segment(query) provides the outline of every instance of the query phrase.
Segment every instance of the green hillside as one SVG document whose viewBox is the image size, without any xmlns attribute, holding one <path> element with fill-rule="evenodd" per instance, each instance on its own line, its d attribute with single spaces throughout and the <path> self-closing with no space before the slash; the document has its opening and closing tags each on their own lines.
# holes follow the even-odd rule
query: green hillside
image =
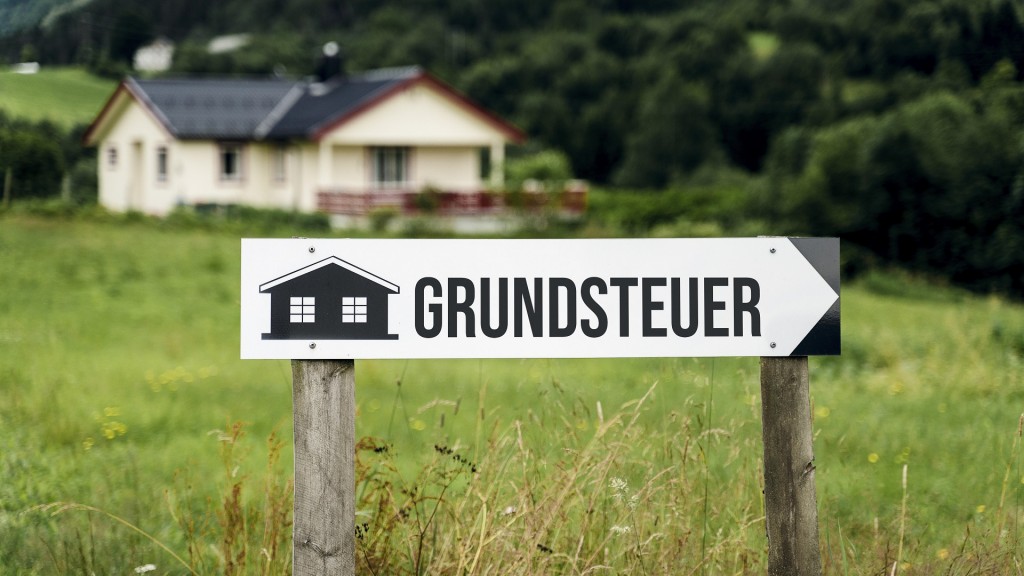
<svg viewBox="0 0 1024 576">
<path fill-rule="evenodd" d="M 290 570 L 289 481 L 292 464 L 291 388 L 288 361 L 239 361 L 239 235 L 129 217 L 49 219 L 0 213 L 0 480 L 0 565 L 4 574 L 124 574 L 153 563 L 157 574 L 286 574 Z M 757 359 L 663 359 L 614 360 L 359 361 L 357 394 L 359 563 L 360 574 L 764 574 L 766 546 L 761 489 L 761 424 Z M 1021 557 L 1024 475 L 1019 420 L 1024 402 L 1024 307 L 995 298 L 979 298 L 900 277 L 875 275 L 843 288 L 843 356 L 810 359 L 819 518 L 824 574 L 1016 574 Z M 65 504 L 39 509 L 53 502 L 77 502 L 104 511 L 90 514 Z M 125 522 L 167 547 L 160 548 Z"/>
<path fill-rule="evenodd" d="M 38 74 L 19 74 L 6 70 L 0 71 L 0 111 L 13 116 L 35 121 L 49 120 L 64 128 L 70 128 L 78 124 L 86 124 L 92 121 L 116 86 L 116 81 L 100 78 L 78 68 L 44 68 Z"/>
</svg>

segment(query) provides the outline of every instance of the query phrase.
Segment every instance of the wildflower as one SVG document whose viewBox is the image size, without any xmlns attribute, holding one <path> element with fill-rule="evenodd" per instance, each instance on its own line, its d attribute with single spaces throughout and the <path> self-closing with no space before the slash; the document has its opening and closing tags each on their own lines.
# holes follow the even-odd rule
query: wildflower
<svg viewBox="0 0 1024 576">
<path fill-rule="evenodd" d="M 621 502 L 625 501 L 627 506 L 631 510 L 635 509 L 639 501 L 639 497 L 635 494 L 631 495 L 626 500 L 626 496 L 629 491 L 627 480 L 613 476 L 610 480 L 609 485 L 614 492 L 613 496 L 617 502 Z"/>
<path fill-rule="evenodd" d="M 814 412 L 816 418 L 821 419 L 825 419 L 829 417 L 831 411 L 829 407 L 825 406 L 821 406 L 816 408 Z"/>
<path fill-rule="evenodd" d="M 870 453 L 867 458 L 868 462 L 873 464 L 878 462 L 879 460 L 879 455 L 876 453 Z"/>
<path fill-rule="evenodd" d="M 156 566 L 153 564 L 147 564 L 135 568 L 135 574 L 142 574 L 156 570 Z"/>
<path fill-rule="evenodd" d="M 939 550 L 938 551 L 936 555 L 939 560 L 947 560 L 950 554 L 948 549 L 944 548 Z"/>
<path fill-rule="evenodd" d="M 976 506 L 976 513 L 978 514 L 982 514 L 986 511 L 986 506 L 983 504 Z"/>
<path fill-rule="evenodd" d="M 125 435 L 127 431 L 127 426 L 121 422 L 113 421 L 103 422 L 101 429 L 104 437 L 108 440 L 114 440 L 116 437 Z"/>
<path fill-rule="evenodd" d="M 507 506 L 502 512 L 503 517 L 504 516 L 509 516 L 515 514 L 517 510 L 516 506 Z"/>
<path fill-rule="evenodd" d="M 91 437 L 87 437 L 83 442 L 83 447 L 85 451 L 87 451 L 91 450 L 95 443 L 94 439 Z"/>
<path fill-rule="evenodd" d="M 610 530 L 614 534 L 627 534 L 631 531 L 631 527 L 627 525 L 621 526 L 617 525 L 613 525 Z"/>
</svg>

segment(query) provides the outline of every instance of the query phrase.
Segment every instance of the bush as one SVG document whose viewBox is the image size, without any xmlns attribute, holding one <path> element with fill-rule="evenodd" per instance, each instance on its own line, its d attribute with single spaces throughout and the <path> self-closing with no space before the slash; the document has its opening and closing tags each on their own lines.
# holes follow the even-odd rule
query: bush
<svg viewBox="0 0 1024 576">
<path fill-rule="evenodd" d="M 572 170 L 568 157 L 562 152 L 554 150 L 545 150 L 537 153 L 507 161 L 505 168 L 506 189 L 513 191 L 520 191 L 529 180 L 539 182 L 543 191 L 561 191 L 565 183 L 573 178 Z"/>
<path fill-rule="evenodd" d="M 328 216 L 323 213 L 305 213 L 273 209 L 262 209 L 238 205 L 201 204 L 193 206 L 179 206 L 165 219 L 168 224 L 183 227 L 192 227 L 229 228 L 246 234 L 289 235 L 297 235 L 328 232 L 331 228 Z"/>
<path fill-rule="evenodd" d="M 73 203 L 81 205 L 92 204 L 96 204 L 98 200 L 98 190 L 97 167 L 95 158 L 84 158 L 76 162 L 72 168 L 69 175 L 70 179 L 70 199 Z"/>
<path fill-rule="evenodd" d="M 816 131 L 811 135 L 789 132 L 780 139 L 768 165 L 770 192 L 787 233 L 842 237 L 888 263 L 929 274 L 942 274 L 956 283 L 975 290 L 1024 295 L 1024 195 L 1019 193 L 1024 167 L 1019 155 L 1020 139 L 1013 98 L 1000 91 L 998 100 L 977 103 L 950 93 L 936 93 L 904 105 L 883 116 L 859 118 Z"/>
<path fill-rule="evenodd" d="M 11 187 L 11 197 L 13 201 L 25 198 L 41 198 L 59 195 L 65 165 L 59 143 L 32 129 L 18 127 L 10 129 L 0 129 L 0 187 L 5 187 L 9 172 Z"/>
</svg>

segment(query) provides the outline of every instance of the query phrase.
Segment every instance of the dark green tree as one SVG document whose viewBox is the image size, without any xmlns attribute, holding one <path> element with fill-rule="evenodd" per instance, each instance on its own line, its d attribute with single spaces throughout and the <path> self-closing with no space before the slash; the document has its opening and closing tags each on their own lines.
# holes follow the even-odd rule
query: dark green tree
<svg viewBox="0 0 1024 576">
<path fill-rule="evenodd" d="M 771 140 L 786 127 L 802 123 L 810 113 L 820 108 L 824 103 L 822 89 L 826 67 L 823 55 L 813 44 L 782 45 L 775 54 L 763 62 L 752 62 L 749 54 L 736 55 L 720 71 L 713 89 L 714 114 L 721 131 L 723 141 L 730 158 L 735 164 L 752 171 L 759 171 Z"/>
<path fill-rule="evenodd" d="M 624 186 L 660 188 L 692 171 L 705 162 L 718 156 L 719 148 L 715 127 L 710 116 L 710 97 L 706 89 L 698 85 L 687 83 L 673 74 L 667 75 L 646 93 L 642 99 L 635 126 L 628 135 L 623 163 L 615 178 L 616 182 Z"/>
<path fill-rule="evenodd" d="M 0 128 L 0 178 L 6 178 L 6 174 L 9 169 L 12 177 L 12 196 L 15 200 L 27 198 L 39 198 L 55 196 L 59 194 L 65 167 L 59 143 L 34 130 L 22 128 Z"/>
<path fill-rule="evenodd" d="M 154 27 L 151 18 L 140 10 L 126 8 L 115 16 L 112 21 L 109 38 L 109 57 L 116 62 L 131 63 L 136 50 L 151 40 L 154 36 Z"/>
</svg>

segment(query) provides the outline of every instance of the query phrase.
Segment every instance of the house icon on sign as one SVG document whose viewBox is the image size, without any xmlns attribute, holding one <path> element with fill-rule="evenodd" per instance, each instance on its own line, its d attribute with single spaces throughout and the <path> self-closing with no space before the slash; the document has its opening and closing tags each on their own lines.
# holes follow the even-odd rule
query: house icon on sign
<svg viewBox="0 0 1024 576">
<path fill-rule="evenodd" d="M 263 284 L 259 288 L 260 292 L 271 294 L 271 331 L 261 335 L 264 340 L 310 339 L 367 340 L 398 339 L 397 335 L 388 333 L 388 306 L 389 294 L 399 294 L 399 287 L 373 274 L 339 258 L 332 256 Z"/>
</svg>

